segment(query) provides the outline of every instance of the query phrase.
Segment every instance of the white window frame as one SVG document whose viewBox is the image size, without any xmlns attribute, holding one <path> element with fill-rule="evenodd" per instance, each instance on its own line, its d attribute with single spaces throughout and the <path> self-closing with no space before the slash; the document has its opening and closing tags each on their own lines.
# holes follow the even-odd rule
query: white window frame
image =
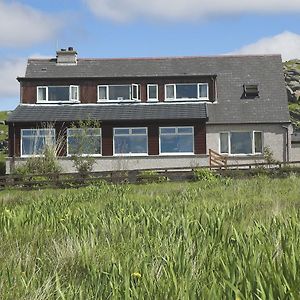
<svg viewBox="0 0 300 300">
<path fill-rule="evenodd" d="M 168 155 L 172 156 L 177 155 L 194 155 L 195 153 L 195 141 L 194 130 L 194 126 L 161 126 L 163 127 L 159 127 L 159 155 Z M 192 138 L 193 144 L 193 151 L 191 152 L 162 152 L 161 149 L 161 136 L 163 135 L 192 135 L 193 139 Z M 192 128 L 192 133 L 178 133 L 178 129 L 181 128 Z M 165 129 L 165 128 L 169 129 L 173 128 L 171 129 L 175 128 L 175 133 L 162 134 L 161 131 L 161 129 Z"/>
<path fill-rule="evenodd" d="M 173 83 L 171 84 L 165 84 L 165 101 L 198 101 L 200 100 L 205 101 L 209 101 L 209 84 L 207 83 Z M 176 86 L 179 85 L 197 85 L 197 98 L 178 98 L 177 100 L 176 90 Z M 199 86 L 201 86 L 203 85 L 207 87 L 207 97 L 200 97 L 199 92 Z M 174 92 L 174 98 L 167 98 L 167 87 L 169 86 L 173 86 Z"/>
<path fill-rule="evenodd" d="M 140 96 L 140 85 L 138 84 L 115 84 L 109 85 L 105 84 L 103 85 L 97 85 L 97 102 L 107 102 L 111 103 L 118 102 L 139 102 L 141 101 Z M 130 87 L 129 94 L 129 98 L 131 99 L 125 99 L 121 100 L 116 99 L 110 100 L 109 97 L 109 88 L 113 86 L 126 86 Z M 100 87 L 105 87 L 106 89 L 106 99 L 100 99 L 100 92 L 99 94 Z M 136 88 L 137 90 L 137 97 L 134 97 L 133 93 L 133 89 Z"/>
<path fill-rule="evenodd" d="M 248 131 L 238 130 L 234 130 L 232 131 L 225 131 L 219 132 L 219 153 L 223 155 L 234 156 L 246 156 L 259 155 L 263 155 L 264 139 L 264 135 L 263 131 L 255 130 Z M 231 134 L 232 132 L 251 133 L 251 138 L 252 152 L 250 153 L 246 153 L 232 154 L 231 151 Z M 261 133 L 262 145 L 262 152 L 255 152 L 255 133 L 257 132 Z M 228 153 L 222 152 L 221 151 L 221 133 L 225 133 L 227 134 L 228 142 Z"/>
<path fill-rule="evenodd" d="M 66 139 L 67 145 L 67 156 L 70 157 L 74 155 L 69 153 L 69 145 L 68 141 L 69 133 L 70 130 L 83 129 L 81 130 L 90 129 L 98 129 L 99 131 L 99 135 L 95 135 L 100 137 L 100 147 L 101 153 L 97 154 L 82 154 L 83 157 L 87 156 L 98 157 L 102 156 L 102 132 L 101 128 L 94 128 L 90 127 L 92 128 L 67 128 L 67 135 Z M 90 136 L 92 135 L 88 135 L 86 136 Z"/>
<path fill-rule="evenodd" d="M 149 143 L 148 132 L 148 128 L 146 127 L 114 127 L 113 130 L 113 156 L 148 156 L 149 154 L 149 148 L 148 141 Z M 146 142 L 147 148 L 147 152 L 145 153 L 115 153 L 115 136 L 134 136 L 146 136 L 147 138 L 147 144 Z M 132 129 L 146 129 L 146 134 L 132 134 Z M 127 129 L 129 130 L 129 134 L 115 134 L 115 130 L 119 130 L 117 129 Z"/>
<path fill-rule="evenodd" d="M 36 93 L 36 102 L 39 103 L 78 103 L 80 102 L 79 87 L 78 85 L 70 85 L 62 86 L 58 85 L 55 85 L 51 86 L 37 86 Z M 58 100 L 56 101 L 52 100 L 48 100 L 48 88 L 50 87 L 68 87 L 69 89 L 69 99 L 63 100 Z M 38 99 L 39 89 L 43 89 L 44 87 L 46 90 L 46 100 L 40 100 Z M 71 92 L 72 88 L 77 88 L 77 95 L 78 99 L 72 99 L 71 96 Z"/>
<path fill-rule="evenodd" d="M 147 101 L 150 102 L 158 102 L 158 84 L 147 84 Z M 156 97 L 154 98 L 150 98 L 150 91 L 149 93 L 150 87 L 155 87 L 156 89 Z"/>
<path fill-rule="evenodd" d="M 45 155 L 41 154 L 27 154 L 23 155 L 23 146 L 22 148 L 23 140 L 23 131 L 26 130 L 32 130 L 36 131 L 41 130 L 45 130 L 49 131 L 53 130 L 54 132 L 54 141 L 56 145 L 56 132 L 55 128 L 23 128 L 22 130 L 21 128 L 21 132 L 20 149 L 20 157 L 24 158 L 35 157 L 42 157 Z M 45 137 L 49 135 L 47 135 L 40 135 L 37 137 Z"/>
</svg>

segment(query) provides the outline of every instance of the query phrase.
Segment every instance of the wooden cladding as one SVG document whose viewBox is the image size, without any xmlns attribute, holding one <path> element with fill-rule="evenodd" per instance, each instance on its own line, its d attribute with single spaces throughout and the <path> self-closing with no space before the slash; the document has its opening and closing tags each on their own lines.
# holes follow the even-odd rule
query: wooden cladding
<svg viewBox="0 0 300 300">
<path fill-rule="evenodd" d="M 148 95 L 147 94 L 147 84 L 157 84 L 158 88 L 158 101 L 162 103 L 165 99 L 165 84 L 184 83 L 208 83 L 209 91 L 209 101 L 214 102 L 216 99 L 216 95 L 215 78 L 208 76 L 186 76 L 182 77 L 152 78 L 117 78 L 113 79 L 109 78 L 97 79 L 48 79 L 49 80 L 41 79 L 23 79 L 20 84 L 21 90 L 21 103 L 34 104 L 37 102 L 37 86 L 60 86 L 79 85 L 79 98 L 81 103 L 97 103 L 97 85 L 115 85 L 140 84 L 140 98 L 141 102 L 147 102 Z"/>
<path fill-rule="evenodd" d="M 158 121 L 152 123 L 138 122 L 134 123 L 132 122 L 101 123 L 102 141 L 102 156 L 113 156 L 113 127 L 148 127 L 148 155 L 159 155 L 159 127 L 194 126 L 194 154 L 206 154 L 206 132 L 205 123 L 182 121 Z M 28 123 L 9 123 L 9 157 L 20 157 L 21 141 L 21 129 L 32 128 L 42 128 L 42 124 Z M 54 126 L 56 130 L 56 138 L 60 145 L 58 155 L 64 157 L 67 153 L 66 143 L 67 139 L 66 130 L 70 125 L 65 123 L 56 123 Z"/>
</svg>

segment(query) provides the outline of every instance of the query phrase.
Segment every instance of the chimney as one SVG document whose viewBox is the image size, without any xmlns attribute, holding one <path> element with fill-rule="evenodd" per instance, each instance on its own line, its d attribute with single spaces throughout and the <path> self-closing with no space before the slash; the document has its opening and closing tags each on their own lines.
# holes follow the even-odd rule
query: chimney
<svg viewBox="0 0 300 300">
<path fill-rule="evenodd" d="M 68 49 L 62 49 L 56 52 L 56 57 L 58 66 L 59 65 L 76 65 L 77 63 L 77 53 L 74 49 L 73 47 L 68 47 Z"/>
</svg>

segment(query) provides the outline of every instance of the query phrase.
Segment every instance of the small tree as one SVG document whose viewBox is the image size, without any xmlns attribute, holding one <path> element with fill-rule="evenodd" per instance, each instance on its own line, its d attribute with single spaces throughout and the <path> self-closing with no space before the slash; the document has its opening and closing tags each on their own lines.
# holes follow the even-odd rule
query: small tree
<svg viewBox="0 0 300 300">
<path fill-rule="evenodd" d="M 89 120 L 85 121 L 81 121 L 77 123 L 73 123 L 69 130 L 70 136 L 68 136 L 69 141 L 68 142 L 69 152 L 72 156 L 71 157 L 75 168 L 79 174 L 83 177 L 87 177 L 89 172 L 91 172 L 96 161 L 92 154 L 100 153 L 100 147 L 101 143 L 100 138 L 100 122 L 95 120 Z"/>
</svg>

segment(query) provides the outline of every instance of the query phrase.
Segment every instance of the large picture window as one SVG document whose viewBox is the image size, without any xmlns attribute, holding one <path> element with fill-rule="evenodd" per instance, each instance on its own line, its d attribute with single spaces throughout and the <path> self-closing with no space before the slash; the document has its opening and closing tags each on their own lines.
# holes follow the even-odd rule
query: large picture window
<svg viewBox="0 0 300 300">
<path fill-rule="evenodd" d="M 224 132 L 220 133 L 220 153 L 225 154 L 239 155 L 244 154 L 261 154 L 263 151 L 263 147 L 262 132 L 256 131 L 245 132 Z"/>
<path fill-rule="evenodd" d="M 148 144 L 147 127 L 136 127 L 134 128 L 114 128 L 114 155 L 144 155 L 148 154 Z"/>
<path fill-rule="evenodd" d="M 160 154 L 185 153 L 190 154 L 194 153 L 194 131 L 193 127 L 189 127 L 185 126 L 186 127 L 160 127 Z"/>
<path fill-rule="evenodd" d="M 79 101 L 79 86 L 73 85 L 69 86 L 38 86 L 37 89 L 37 102 L 46 102 L 44 101 L 53 102 L 58 102 L 75 101 L 73 102 Z"/>
<path fill-rule="evenodd" d="M 71 128 L 67 130 L 67 155 L 101 155 L 101 128 Z"/>
<path fill-rule="evenodd" d="M 129 85 L 99 85 L 98 88 L 98 101 L 121 101 L 138 100 L 140 99 L 140 95 L 139 97 L 140 92 L 139 85 L 137 84 L 133 84 Z"/>
<path fill-rule="evenodd" d="M 44 150 L 45 152 L 46 147 L 54 147 L 55 145 L 55 129 L 21 129 L 21 156 L 30 156 L 43 155 Z"/>
<path fill-rule="evenodd" d="M 165 99 L 168 100 L 208 100 L 208 84 L 206 83 L 182 83 L 178 84 L 166 84 L 165 87 Z"/>
</svg>

